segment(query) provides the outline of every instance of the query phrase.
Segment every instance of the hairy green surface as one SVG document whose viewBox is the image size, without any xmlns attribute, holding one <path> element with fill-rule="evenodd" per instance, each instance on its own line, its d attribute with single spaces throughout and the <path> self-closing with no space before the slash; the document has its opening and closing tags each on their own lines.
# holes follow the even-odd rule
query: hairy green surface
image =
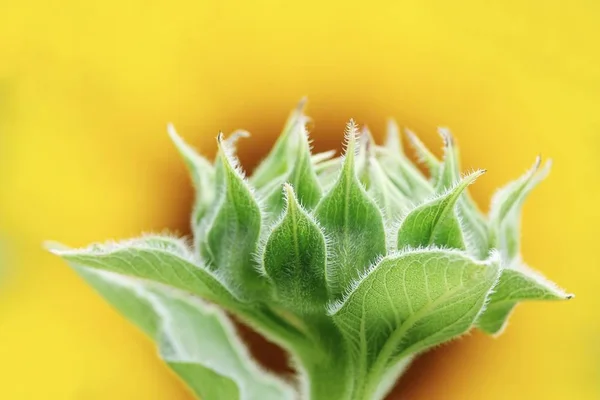
<svg viewBox="0 0 600 400">
<path fill-rule="evenodd" d="M 488 215 L 483 215 L 469 195 L 467 187 L 486 171 L 479 170 L 461 177 L 458 146 L 447 129 L 440 129 L 445 153 L 441 161 L 411 132 L 406 133 L 421 162 L 431 171 L 428 178 L 407 158 L 397 125 L 390 120 L 385 145 L 377 145 L 366 128 L 361 132 L 352 120 L 345 130 L 345 155 L 336 158 L 334 152 L 311 154 L 302 101 L 291 114 L 273 149 L 252 175 L 246 178 L 235 156 L 236 141 L 248 133 L 241 131 L 218 139 L 219 151 L 213 163 L 197 153 L 169 125 L 169 133 L 189 169 L 197 195 L 191 219 L 193 246 L 183 239 L 157 235 L 75 249 L 49 243 L 49 250 L 65 259 L 87 283 L 128 319 L 155 341 L 161 357 L 198 397 L 205 399 L 315 399 L 367 400 L 383 398 L 416 356 L 434 346 L 450 341 L 475 327 L 495 336 L 505 328 L 509 315 L 518 303 L 529 300 L 560 300 L 572 297 L 525 265 L 520 254 L 520 215 L 526 196 L 548 175 L 550 163 L 541 168 L 539 159 L 525 175 L 496 192 Z M 233 315 L 286 350 L 299 376 L 289 383 L 263 370 L 251 357 L 227 314 Z"/>
<path fill-rule="evenodd" d="M 270 279 L 279 301 L 288 308 L 301 314 L 322 312 L 322 308 L 328 299 L 328 290 L 325 279 L 326 261 L 327 254 L 325 237 L 319 227 L 298 202 L 291 186 L 286 184 L 287 209 L 281 222 L 277 224 L 269 236 L 263 254 L 263 262 L 265 273 Z"/>
</svg>

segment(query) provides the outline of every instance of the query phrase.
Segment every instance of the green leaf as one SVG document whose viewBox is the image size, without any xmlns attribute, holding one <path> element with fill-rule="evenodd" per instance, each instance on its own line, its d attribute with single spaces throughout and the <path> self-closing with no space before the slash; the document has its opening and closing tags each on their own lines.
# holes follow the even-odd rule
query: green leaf
<svg viewBox="0 0 600 400">
<path fill-rule="evenodd" d="M 139 328 L 147 335 L 155 341 L 159 338 L 161 329 L 162 321 L 148 297 L 149 292 L 143 282 L 112 273 L 80 267 L 74 267 L 80 276 L 91 286 L 112 306 L 121 314 Z M 167 363 L 184 382 L 189 386 L 193 393 L 202 398 L 207 400 L 224 398 L 239 399 L 239 391 L 235 382 L 199 364 L 190 363 L 182 365 L 178 363 Z"/>
<path fill-rule="evenodd" d="M 189 363 L 167 362 L 168 365 L 191 390 L 199 400 L 241 399 L 239 388 L 234 381 L 211 370 L 197 363 Z"/>
<path fill-rule="evenodd" d="M 487 296 L 497 279 L 500 271 L 499 263 L 495 258 L 482 263 L 458 251 L 436 249 L 411 250 L 384 258 L 355 283 L 344 299 L 330 306 L 330 313 L 347 340 L 354 362 L 357 377 L 368 376 L 360 398 L 371 398 L 381 379 L 392 368 L 407 357 L 449 340 L 468 331 L 483 307 Z"/>
<path fill-rule="evenodd" d="M 190 297 L 180 296 L 152 288 L 150 300 L 163 321 L 159 339 L 161 357 L 181 375 L 194 377 L 200 368 L 207 369 L 234 382 L 239 392 L 239 399 L 263 399 L 267 400 L 292 399 L 294 394 L 292 389 L 274 377 L 264 372 L 258 364 L 253 361 L 251 356 L 238 336 L 233 325 L 224 313 L 215 307 L 201 302 Z M 215 389 L 206 382 L 199 381 L 193 387 Z M 207 394 L 200 390 L 198 393 L 202 399 L 207 399 Z M 220 394 L 214 398 L 218 400 L 231 397 Z"/>
<path fill-rule="evenodd" d="M 574 297 L 560 289 L 553 283 L 547 280 L 538 273 L 524 266 L 519 266 L 519 269 L 504 269 L 502 273 L 498 284 L 491 295 L 486 309 L 479 318 L 477 322 L 478 327 L 486 333 L 495 335 L 500 334 L 506 325 L 509 315 L 518 302 L 528 300 L 565 300 Z"/>
<path fill-rule="evenodd" d="M 154 311 L 153 307 L 145 296 L 146 290 L 143 281 L 133 278 L 111 272 L 84 267 L 74 264 L 73 269 L 97 292 L 112 306 L 122 315 L 145 333 L 145 334 L 154 339 L 160 328 L 161 320 Z"/>
<path fill-rule="evenodd" d="M 300 206 L 290 185 L 286 183 L 285 188 L 287 207 L 282 220 L 276 225 L 267 240 L 263 255 L 263 264 L 267 275 L 273 283 L 279 301 L 289 309 L 302 314 L 309 314 L 323 312 L 328 299 L 328 293 L 325 278 L 326 260 L 327 256 L 325 238 L 322 232 L 311 216 Z"/>
<path fill-rule="evenodd" d="M 169 123 L 168 128 L 169 136 L 182 156 L 186 165 L 190 171 L 196 194 L 194 209 L 192 216 L 192 225 L 195 230 L 200 224 L 200 222 L 214 201 L 216 193 L 215 188 L 215 168 L 208 160 L 200 155 L 178 135 L 173 125 Z"/>
<path fill-rule="evenodd" d="M 64 259 L 72 265 L 113 272 L 126 276 L 138 278 L 166 285 L 183 290 L 219 304 L 236 304 L 237 301 L 220 277 L 198 263 L 188 250 L 182 251 L 186 246 L 179 241 L 171 238 L 151 236 L 134 239 L 119 243 L 95 244 L 83 249 L 69 249 L 59 245 L 51 244 L 46 245 L 50 251 Z"/>
<path fill-rule="evenodd" d="M 260 366 L 254 362 L 242 342 L 237 336 L 234 327 L 225 314 L 214 307 L 180 293 L 117 274 L 80 267 L 76 267 L 77 272 L 114 307 L 129 320 L 139 327 L 159 345 L 159 353 L 168 365 L 177 373 L 196 395 L 204 400 L 237 399 L 293 399 L 293 389 L 263 371 Z"/>
<path fill-rule="evenodd" d="M 303 129 L 307 121 L 307 117 L 303 114 L 306 103 L 306 98 L 302 98 L 296 107 L 290 114 L 282 132 L 277 140 L 268 156 L 260 163 L 251 176 L 250 181 L 254 187 L 260 188 L 268 184 L 274 179 L 284 174 L 293 163 L 293 158 L 289 157 L 290 153 L 294 153 L 298 144 L 295 133 L 298 129 Z"/>
<path fill-rule="evenodd" d="M 247 300 L 253 300 L 263 297 L 266 286 L 266 280 L 258 273 L 258 266 L 250 255 L 256 253 L 262 221 L 261 211 L 250 188 L 246 182 L 228 145 L 219 134 L 219 162 L 217 170 L 217 183 L 219 187 L 212 214 L 207 217 L 207 223 L 204 236 L 198 238 L 200 253 L 209 268 L 218 272 L 230 285 L 235 290 L 238 297 Z"/>
<path fill-rule="evenodd" d="M 338 178 L 332 189 L 326 194 L 316 208 L 315 213 L 329 241 L 326 278 L 332 297 L 338 297 L 349 287 L 350 283 L 366 270 L 379 257 L 386 252 L 385 233 L 381 212 L 365 191 L 356 174 L 355 160 L 357 128 L 353 121 L 349 122 L 346 133 L 348 142 L 343 166 Z"/>
<path fill-rule="evenodd" d="M 446 194 L 417 207 L 404 218 L 398 231 L 397 244 L 399 250 L 408 247 L 423 247 L 434 245 L 459 249 L 465 248 L 462 230 L 455 211 L 455 205 L 465 188 L 486 171 L 480 170 L 467 176 Z"/>
</svg>

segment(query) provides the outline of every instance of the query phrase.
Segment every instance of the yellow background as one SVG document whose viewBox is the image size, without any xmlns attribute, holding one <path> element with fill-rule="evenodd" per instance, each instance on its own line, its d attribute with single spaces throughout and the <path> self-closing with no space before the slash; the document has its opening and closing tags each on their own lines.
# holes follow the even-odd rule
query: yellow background
<svg viewBox="0 0 600 400">
<path fill-rule="evenodd" d="M 473 187 L 477 200 L 485 206 L 495 187 L 521 174 L 539 153 L 555 160 L 553 173 L 526 204 L 523 232 L 525 260 L 578 296 L 566 303 L 531 303 L 518 307 L 505 334 L 496 340 L 477 333 L 422 357 L 401 384 L 404 399 L 600 399 L 600 270 L 598 242 L 600 190 L 600 3 L 594 0 L 482 1 L 246 1 L 18 1 L 0 0 L 0 229 L 3 263 L 0 282 L 0 399 L 189 399 L 185 389 L 156 358 L 152 345 L 81 282 L 67 266 L 41 249 L 43 239 L 53 239 L 74 245 L 168 228 L 186 234 L 191 192 L 184 167 L 165 133 L 166 122 L 173 121 L 184 136 L 208 154 L 214 154 L 214 137 L 219 129 L 249 128 L 254 138 L 241 143 L 241 159 L 248 167 L 264 154 L 294 103 L 304 94 L 310 97 L 308 112 L 315 120 L 314 136 L 318 150 L 337 145 L 348 117 L 367 122 L 380 138 L 386 117 L 391 116 L 420 133 L 427 144 L 439 148 L 435 125 L 451 126 L 462 147 L 465 167 L 484 167 L 490 172 Z"/>
</svg>

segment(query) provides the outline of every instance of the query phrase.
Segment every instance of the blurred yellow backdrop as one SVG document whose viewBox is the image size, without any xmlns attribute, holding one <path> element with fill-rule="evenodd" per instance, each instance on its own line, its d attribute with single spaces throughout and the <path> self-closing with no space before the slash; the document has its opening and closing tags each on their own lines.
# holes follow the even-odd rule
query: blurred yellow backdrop
<svg viewBox="0 0 600 400">
<path fill-rule="evenodd" d="M 477 200 L 485 206 L 494 188 L 524 171 L 538 153 L 554 158 L 554 171 L 527 203 L 523 228 L 525 260 L 578 296 L 574 301 L 558 304 L 531 303 L 518 307 L 505 334 L 496 340 L 477 333 L 422 357 L 401 384 L 398 398 L 423 399 L 595 399 L 600 398 L 600 261 L 597 244 L 600 195 L 600 3 L 591 0 L 553 1 L 371 1 L 367 2 L 205 1 L 2 1 L 0 5 L 0 237 L 5 265 L 0 280 L 0 399 L 189 399 L 186 389 L 158 361 L 152 345 L 81 282 L 67 266 L 41 249 L 43 239 L 53 239 L 74 245 L 169 228 L 186 234 L 191 195 L 185 169 L 164 131 L 171 120 L 186 138 L 210 155 L 214 153 L 214 135 L 221 129 L 249 128 L 255 138 L 241 143 L 240 158 L 250 166 L 265 152 L 282 125 L 288 111 L 303 94 L 310 97 L 308 112 L 315 119 L 314 137 L 318 150 L 337 144 L 349 116 L 366 123 L 381 137 L 386 116 L 393 116 L 422 135 L 428 144 L 438 148 L 435 125 L 451 126 L 461 144 L 466 167 L 485 167 L 490 172 L 473 187 Z"/>
</svg>

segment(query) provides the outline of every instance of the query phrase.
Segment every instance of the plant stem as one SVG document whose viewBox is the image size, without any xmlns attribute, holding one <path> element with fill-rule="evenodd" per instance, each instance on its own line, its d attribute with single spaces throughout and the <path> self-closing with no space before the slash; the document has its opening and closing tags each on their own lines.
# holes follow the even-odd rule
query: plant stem
<svg viewBox="0 0 600 400">
<path fill-rule="evenodd" d="M 316 400 L 329 400 L 333 399 L 340 400 L 351 400 L 352 382 L 350 372 L 350 364 L 344 359 L 330 359 L 315 362 L 311 360 L 304 361 L 300 360 L 303 365 L 303 395 L 305 399 Z"/>
<path fill-rule="evenodd" d="M 352 366 L 342 335 L 336 327 L 330 317 L 322 316 L 310 316 L 310 323 L 306 325 L 311 327 L 310 337 L 318 351 L 318 357 L 302 355 L 298 359 L 302 366 L 304 396 L 311 400 L 326 400 L 330 399 L 349 400 L 353 389 Z"/>
</svg>

